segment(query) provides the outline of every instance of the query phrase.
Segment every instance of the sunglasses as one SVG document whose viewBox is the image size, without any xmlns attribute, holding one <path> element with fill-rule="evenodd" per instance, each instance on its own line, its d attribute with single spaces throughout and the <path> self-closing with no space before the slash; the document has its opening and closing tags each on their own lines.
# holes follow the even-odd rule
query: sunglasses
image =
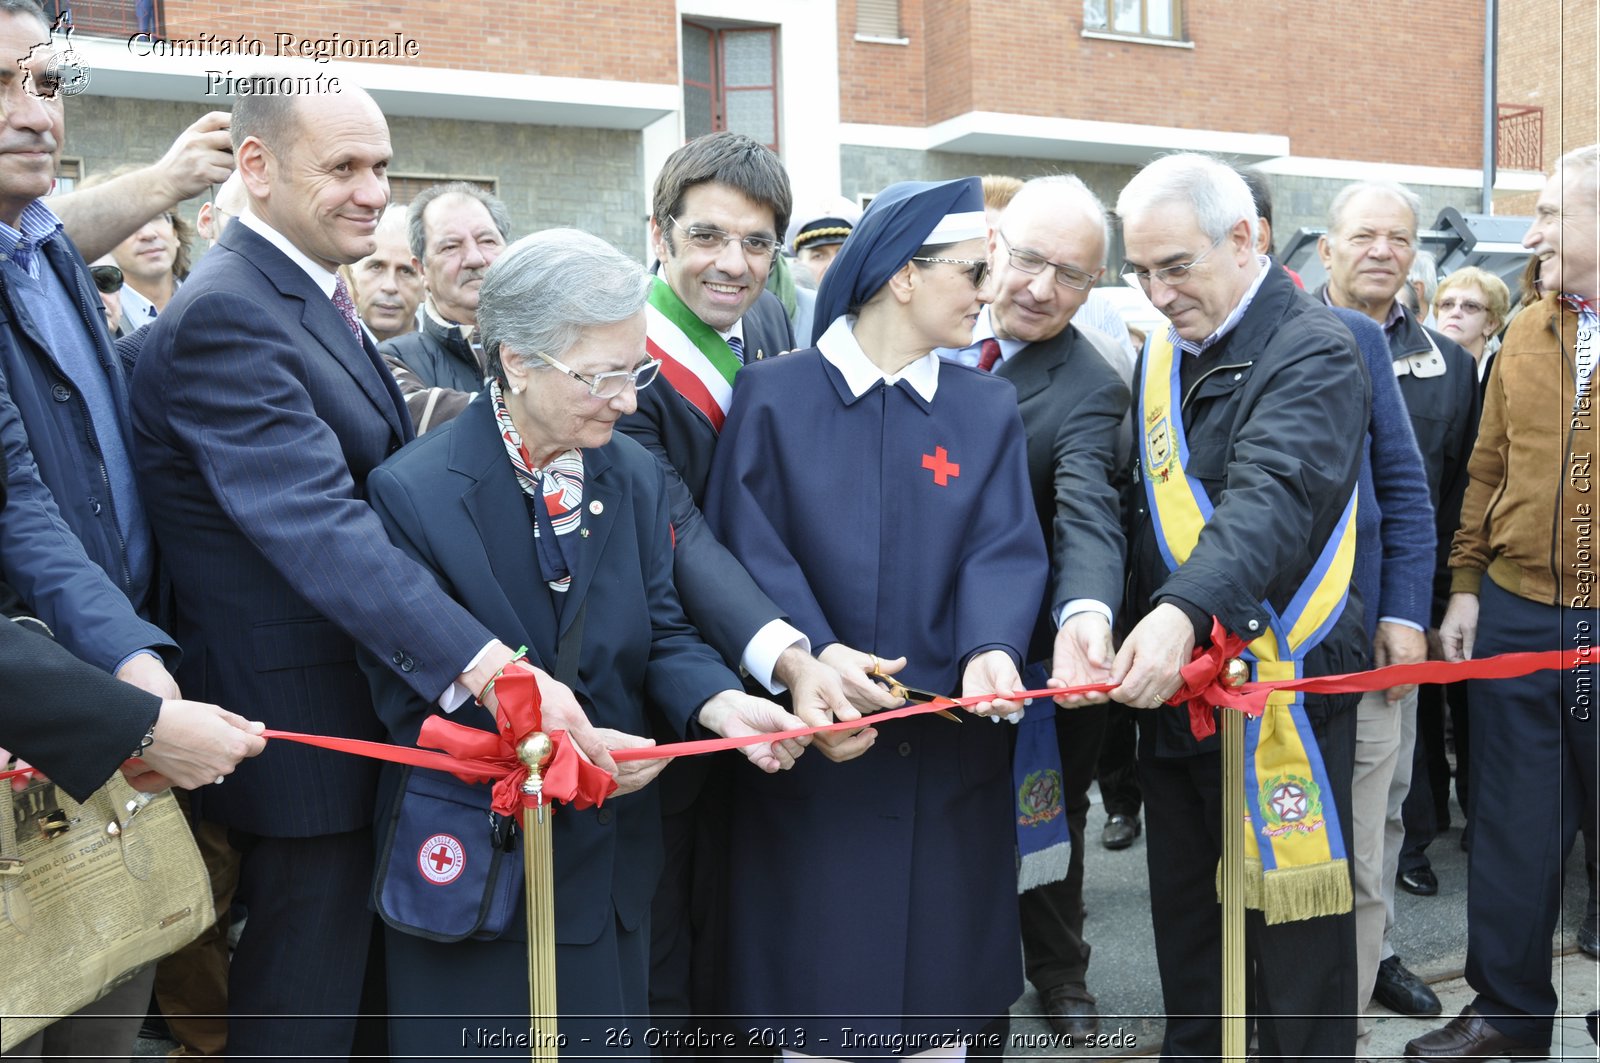
<svg viewBox="0 0 1600 1063">
<path fill-rule="evenodd" d="M 96 287 L 102 294 L 113 294 L 119 292 L 125 282 L 123 272 L 117 265 L 103 264 L 91 266 L 90 271 Z"/>
</svg>

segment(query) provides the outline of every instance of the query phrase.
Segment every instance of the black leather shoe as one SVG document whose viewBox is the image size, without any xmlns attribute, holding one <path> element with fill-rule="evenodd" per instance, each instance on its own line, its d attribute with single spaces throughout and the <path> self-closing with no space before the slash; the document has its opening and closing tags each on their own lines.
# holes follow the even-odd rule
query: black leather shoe
<svg viewBox="0 0 1600 1063">
<path fill-rule="evenodd" d="M 1597 918 L 1595 913 L 1591 912 L 1583 920 L 1577 932 L 1577 944 L 1579 949 L 1590 957 L 1600 959 L 1600 926 L 1597 926 Z"/>
<path fill-rule="evenodd" d="M 1541 1061 L 1548 1058 L 1547 1050 L 1516 1042 L 1495 1029 L 1469 1005 L 1444 1027 L 1409 1041 L 1404 1050 L 1405 1058 L 1444 1063 L 1460 1060 L 1505 1058 L 1515 1061 Z"/>
<path fill-rule="evenodd" d="M 1432 989 L 1402 963 L 1398 956 L 1391 956 L 1381 962 L 1378 969 L 1372 998 L 1396 1014 L 1420 1017 L 1440 1016 L 1442 1004 Z"/>
<path fill-rule="evenodd" d="M 1438 880 L 1430 867 L 1423 867 L 1399 873 L 1397 880 L 1399 885 L 1408 892 L 1420 896 L 1432 896 L 1437 894 L 1439 887 Z"/>
<path fill-rule="evenodd" d="M 1058 1036 L 1076 1041 L 1092 1036 L 1098 1030 L 1098 1013 L 1094 996 L 1081 986 L 1063 985 L 1054 988 L 1042 994 L 1043 1011 L 1053 1030 Z"/>
<path fill-rule="evenodd" d="M 1102 844 L 1107 850 L 1121 850 L 1130 847 L 1141 832 L 1141 822 L 1137 816 L 1118 813 L 1109 816 L 1103 829 Z"/>
</svg>

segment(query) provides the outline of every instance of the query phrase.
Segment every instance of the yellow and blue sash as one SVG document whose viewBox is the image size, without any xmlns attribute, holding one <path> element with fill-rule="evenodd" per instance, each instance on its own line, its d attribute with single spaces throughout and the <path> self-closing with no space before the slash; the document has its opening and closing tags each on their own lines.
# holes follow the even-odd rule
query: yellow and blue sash
<svg viewBox="0 0 1600 1063">
<path fill-rule="evenodd" d="M 1268 924 L 1351 911 L 1353 900 L 1347 859 L 1332 789 L 1299 693 L 1274 690 L 1261 717 L 1246 720 L 1246 905 L 1262 911 Z M 1202 484 L 1184 473 L 1189 454 L 1182 422 L 1178 356 L 1169 338 L 1156 335 L 1146 344 L 1142 377 L 1143 483 L 1163 559 L 1174 572 L 1190 557 L 1214 508 Z M 1256 682 L 1301 678 L 1304 658 L 1334 627 L 1346 603 L 1355 552 L 1355 492 L 1298 591 L 1281 613 L 1263 601 L 1270 629 L 1250 643 L 1245 655 Z"/>
</svg>

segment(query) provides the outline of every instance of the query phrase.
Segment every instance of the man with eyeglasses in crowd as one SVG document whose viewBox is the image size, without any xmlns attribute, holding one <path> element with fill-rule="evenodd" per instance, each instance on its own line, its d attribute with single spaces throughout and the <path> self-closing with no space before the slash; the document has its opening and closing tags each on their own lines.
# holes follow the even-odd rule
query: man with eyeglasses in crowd
<svg viewBox="0 0 1600 1063">
<path fill-rule="evenodd" d="M 989 238 L 993 301 L 980 313 L 970 346 L 940 354 L 1013 381 L 1027 440 L 1030 485 L 1051 558 L 1049 593 L 1028 651 L 1029 679 L 1074 686 L 1107 680 L 1113 656 L 1111 621 L 1121 602 L 1124 546 L 1116 481 L 1129 392 L 1111 360 L 1121 357 L 1109 340 L 1077 327 L 1072 320 L 1104 271 L 1107 235 L 1104 207 L 1078 177 L 1059 175 L 1027 181 L 1003 210 Z M 1064 700 L 1053 722 L 1071 850 L 1064 877 L 1027 890 L 1020 897 L 1025 967 L 1055 1032 L 1079 1039 L 1097 1032 L 1096 998 L 1085 986 L 1090 947 L 1083 939 L 1083 865 L 1088 796 L 1107 718 L 1104 694 Z M 1032 713 L 1022 726 L 1039 727 Z"/>
<path fill-rule="evenodd" d="M 1137 767 L 1146 806 L 1152 921 L 1167 1017 L 1163 1057 L 1218 1057 L 1221 1049 L 1221 913 L 1216 898 L 1223 826 L 1221 744 L 1207 728 L 1219 715 L 1166 704 L 1179 690 L 1194 647 L 1211 644 L 1215 623 L 1279 664 L 1263 673 L 1316 676 L 1365 667 L 1363 616 L 1350 587 L 1351 512 L 1366 440 L 1349 427 L 1367 422 L 1371 388 L 1353 336 L 1335 316 L 1254 249 L 1254 200 L 1236 171 L 1207 155 L 1179 154 L 1152 161 L 1123 188 L 1116 209 L 1123 221 L 1127 276 L 1143 287 L 1172 328 L 1150 335 L 1133 392 L 1137 459 L 1129 507 L 1129 615 L 1136 621 L 1111 667 L 1112 699 L 1143 710 Z M 1246 911 L 1247 993 L 1253 994 L 1261 1059 L 1351 1058 L 1355 1042 L 1354 934 L 1347 865 L 1356 699 L 1353 695 L 1307 695 L 1300 714 L 1281 704 L 1269 709 L 1276 727 L 1256 732 L 1280 765 L 1246 799 L 1259 849 L 1256 910 Z M 1269 812 L 1295 829 L 1269 834 Z M 1294 845 L 1299 837 L 1315 837 L 1321 851 Z"/>
<path fill-rule="evenodd" d="M 1359 311 L 1382 326 L 1426 474 L 1438 545 L 1430 627 L 1442 619 L 1448 582 L 1445 560 L 1459 518 L 1481 401 L 1472 357 L 1456 343 L 1426 327 L 1398 301 L 1417 255 L 1420 199 L 1402 184 L 1363 182 L 1347 186 L 1331 201 L 1328 233 L 1319 239 L 1318 250 L 1329 277 L 1320 294 L 1327 305 Z M 1419 694 L 1413 685 L 1363 695 L 1358 706 L 1355 771 L 1352 785 L 1356 848 L 1352 867 L 1357 935 L 1358 1014 L 1373 997 L 1396 1013 L 1418 1016 L 1438 1015 L 1442 1007 L 1434 992 L 1401 962 L 1389 942 L 1394 919 L 1393 897 L 1402 840 L 1402 807 L 1412 783 Z M 1374 666 L 1415 663 L 1429 657 L 1427 633 L 1412 619 L 1381 615 L 1373 642 Z M 1432 871 L 1425 865 L 1401 874 L 1399 884 L 1413 894 L 1432 895 L 1439 889 Z M 1362 1048 L 1370 1034 L 1363 1021 L 1360 1035 Z"/>
<path fill-rule="evenodd" d="M 783 304 L 763 287 L 789 219 L 792 200 L 787 174 L 775 153 L 748 137 L 725 131 L 695 139 L 669 156 L 655 182 L 649 235 L 659 265 L 647 309 L 647 349 L 663 366 L 652 387 L 638 393 L 638 410 L 619 421 L 619 428 L 658 455 L 667 477 L 675 539 L 674 575 L 686 614 L 713 648 L 772 693 L 790 690 L 796 715 L 818 724 L 834 712 L 853 716 L 838 675 L 811 656 L 811 646 L 709 531 L 700 512 L 714 448 L 729 404 L 734 374 L 747 360 L 778 356 L 795 346 Z M 695 758 L 675 766 L 660 779 L 666 863 L 652 912 L 651 1012 L 662 1028 L 680 1029 L 721 995 L 715 984 L 726 854 L 725 773 L 718 758 Z M 830 743 L 817 736 L 824 755 L 849 755 L 856 738 Z M 883 694 L 884 708 L 899 703 Z"/>
<path fill-rule="evenodd" d="M 457 181 L 433 186 L 418 194 L 406 212 L 409 252 L 423 270 L 426 292 L 420 329 L 390 339 L 378 348 L 397 381 L 418 435 L 458 415 L 484 384 L 487 367 L 486 356 L 474 339 L 479 289 L 488 269 L 512 239 L 509 210 L 499 198 L 473 184 Z"/>
</svg>

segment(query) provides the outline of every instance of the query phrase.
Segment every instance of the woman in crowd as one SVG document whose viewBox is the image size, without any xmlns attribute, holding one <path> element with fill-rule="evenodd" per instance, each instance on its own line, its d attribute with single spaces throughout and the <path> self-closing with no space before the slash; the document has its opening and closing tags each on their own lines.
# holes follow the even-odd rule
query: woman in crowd
<svg viewBox="0 0 1600 1063">
<path fill-rule="evenodd" d="M 672 584 L 672 541 L 664 478 L 655 457 L 612 429 L 660 369 L 645 353 L 645 303 L 650 281 L 639 265 L 588 233 L 560 228 L 525 237 L 499 257 L 483 282 L 477 321 L 490 357 L 491 383 L 459 417 L 404 449 L 368 478 L 371 501 L 393 538 L 508 645 L 526 645 L 531 661 L 563 678 L 613 749 L 649 745 L 646 703 L 666 714 L 677 733 L 747 735 L 803 725 L 772 703 L 753 698 L 687 623 Z M 617 793 L 600 808 L 554 810 L 554 843 L 557 992 L 566 1051 L 584 1055 L 638 1052 L 604 1033 L 622 1017 L 648 1015 L 649 906 L 662 859 L 657 798 L 648 784 L 665 762 L 647 761 L 623 765 Z M 473 1030 L 525 1029 L 528 994 L 525 929 L 519 900 L 510 926 L 493 939 L 440 940 L 426 910 L 459 856 L 447 848 L 426 884 L 415 843 L 402 850 L 398 841 L 380 873 L 378 892 L 404 902 L 408 888 L 419 897 L 409 932 L 395 928 L 404 904 L 379 901 L 386 918 L 391 1043 L 411 1058 L 482 1054 Z M 386 667 L 370 668 L 377 706 L 396 742 L 412 745 L 425 718 L 440 709 L 421 701 Z M 746 746 L 751 763 L 768 772 L 792 765 L 800 742 Z M 413 775 L 392 805 L 404 825 L 408 800 L 443 781 Z M 488 823 L 489 786 L 476 786 L 474 825 Z M 469 706 L 454 713 L 457 721 L 491 729 L 489 716 Z M 469 848 L 461 876 L 473 866 Z"/>
<path fill-rule="evenodd" d="M 893 185 L 875 198 L 824 277 L 816 310 L 817 346 L 741 370 L 713 464 L 705 512 L 716 533 L 821 654 L 857 690 L 884 672 L 920 690 L 967 695 L 999 693 L 970 711 L 992 719 L 1020 712 L 1018 664 L 1041 606 L 1047 563 L 1028 488 L 1023 432 L 1012 387 L 977 370 L 940 362 L 933 349 L 970 344 L 987 266 L 982 194 L 975 179 Z M 762 1043 L 790 1054 L 828 1057 L 960 1055 L 959 1037 L 1004 1014 L 1022 990 L 1007 729 L 925 715 L 856 735 L 853 760 L 810 757 L 781 779 L 741 772 L 734 802 L 729 974 L 730 1010 L 776 1032 Z M 877 1040 L 851 1042 L 844 1028 Z"/>
<path fill-rule="evenodd" d="M 1506 284 L 1498 277 L 1481 268 L 1468 266 L 1454 271 L 1441 281 L 1435 293 L 1433 311 L 1440 331 L 1466 348 L 1480 368 L 1480 378 L 1484 370 L 1486 352 L 1491 353 L 1498 344 L 1495 338 L 1506 323 L 1510 308 L 1510 295 Z"/>
</svg>

